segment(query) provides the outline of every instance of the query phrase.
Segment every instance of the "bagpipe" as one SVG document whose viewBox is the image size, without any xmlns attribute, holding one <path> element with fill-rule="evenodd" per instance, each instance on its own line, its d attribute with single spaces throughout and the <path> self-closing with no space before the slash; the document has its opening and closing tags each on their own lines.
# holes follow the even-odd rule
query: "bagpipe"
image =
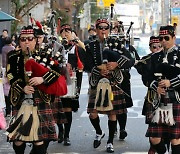
<svg viewBox="0 0 180 154">
<path fill-rule="evenodd" d="M 57 52 L 53 57 L 52 54 L 52 49 L 51 49 L 47 47 L 41 47 L 40 51 L 37 51 L 33 56 L 29 50 L 29 56 L 30 58 L 26 61 L 25 66 L 25 70 L 27 74 L 30 78 L 35 77 L 43 77 L 47 72 L 52 71 L 52 73 L 50 73 L 50 77 L 53 78 L 52 74 L 54 73 L 59 75 L 56 76 L 59 76 L 58 79 L 51 83 L 47 85 L 43 83 L 39 85 L 37 85 L 37 88 L 48 94 L 50 94 L 58 96 L 62 96 L 66 94 L 67 92 L 67 86 L 65 77 L 63 71 L 64 67 L 63 69 L 63 57 L 60 52 Z M 52 79 L 47 79 L 50 80 Z"/>
<path fill-rule="evenodd" d="M 103 59 L 103 61 L 113 62 L 117 62 L 122 55 L 128 56 L 126 57 L 129 58 L 135 58 L 135 55 L 137 55 L 137 53 L 133 53 L 136 51 L 132 50 L 131 49 L 130 40 L 130 36 L 129 34 L 133 24 L 135 23 L 131 22 L 125 36 L 123 22 L 119 21 L 118 22 L 118 33 L 116 33 L 116 34 L 112 32 L 113 28 L 113 23 L 114 19 L 113 10 L 114 4 L 111 4 L 110 13 L 111 20 L 110 25 L 110 33 L 107 38 L 104 35 L 104 41 L 105 43 L 104 48 L 102 53 Z"/>
<path fill-rule="evenodd" d="M 159 64 L 158 67 L 159 72 L 162 73 L 163 77 L 168 79 L 170 80 L 176 77 L 180 74 L 180 61 L 179 57 L 180 59 L 179 54 L 178 56 L 180 50 L 178 49 L 174 49 L 177 51 L 171 51 L 174 52 L 171 58 L 167 59 L 167 53 L 164 53 L 162 61 L 163 62 Z M 168 61 L 169 59 L 169 63 Z"/>
</svg>

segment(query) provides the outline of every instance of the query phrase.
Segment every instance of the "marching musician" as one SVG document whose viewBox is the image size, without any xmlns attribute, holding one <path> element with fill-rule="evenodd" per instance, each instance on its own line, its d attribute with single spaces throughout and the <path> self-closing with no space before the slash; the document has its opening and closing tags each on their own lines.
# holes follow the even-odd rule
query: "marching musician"
<svg viewBox="0 0 180 154">
<path fill-rule="evenodd" d="M 129 68 L 127 69 L 122 68 L 121 70 L 124 78 L 123 79 L 122 84 L 121 82 L 121 87 L 124 92 L 125 95 L 126 107 L 129 108 L 133 106 L 133 101 L 131 95 L 131 85 L 130 80 L 131 76 L 130 74 L 130 70 Z M 114 23 L 114 28 L 113 26 L 111 34 L 119 36 L 124 37 L 123 40 L 124 38 L 125 45 L 127 49 L 128 50 L 135 55 L 136 59 L 139 59 L 139 56 L 138 56 L 135 48 L 130 44 L 129 40 L 126 40 L 125 38 L 124 31 L 124 26 L 122 21 L 118 21 Z M 126 130 L 127 117 L 127 113 L 122 113 L 124 114 L 117 114 L 117 119 L 119 126 L 119 138 L 120 140 L 124 140 L 127 136 L 128 134 Z M 117 135 L 117 129 L 116 127 L 115 135 Z"/>
<path fill-rule="evenodd" d="M 153 36 L 151 36 L 149 42 L 149 48 L 151 52 L 147 55 L 141 58 L 141 60 L 138 60 L 138 61 L 135 65 L 134 67 L 137 69 L 138 73 L 142 75 L 142 80 L 146 87 L 147 86 L 145 81 L 147 80 L 149 71 L 151 67 L 151 57 L 153 54 L 162 50 L 162 45 L 160 44 L 159 37 Z M 145 115 L 146 115 L 146 108 L 147 106 L 145 105 L 148 105 L 147 102 L 148 101 L 146 97 L 144 104 L 142 114 Z M 148 123 L 148 119 L 145 120 L 147 120 L 146 123 Z"/>
<path fill-rule="evenodd" d="M 159 37 L 153 36 L 151 36 L 149 42 L 149 48 L 151 52 L 147 55 L 141 58 L 141 60 L 138 60 L 138 61 L 134 66 L 137 70 L 140 75 L 142 75 L 142 80 L 145 85 L 146 86 L 147 86 L 145 82 L 144 82 L 148 76 L 149 71 L 151 67 L 151 57 L 153 54 L 162 50 L 162 45 L 160 44 Z M 149 124 L 149 119 L 152 113 L 153 112 L 147 112 L 148 107 L 149 108 L 152 108 L 152 104 L 148 101 L 150 101 L 149 96 L 149 95 L 152 91 L 149 87 L 147 93 L 147 94 L 145 98 L 142 112 L 143 113 L 141 114 L 146 116 L 146 120 L 145 123 L 148 124 Z M 155 154 L 155 148 L 154 150 L 152 146 L 150 146 L 150 148 L 148 152 L 148 154 L 153 154 L 153 153 Z"/>
<path fill-rule="evenodd" d="M 85 62 L 85 71 L 89 72 L 91 73 L 90 78 L 90 85 L 91 87 L 89 95 L 89 99 L 87 111 L 89 113 L 89 117 L 92 124 L 95 129 L 96 133 L 95 139 L 93 144 L 94 148 L 98 148 L 100 146 L 102 138 L 106 135 L 101 129 L 100 124 L 100 120 L 98 114 L 99 113 L 108 115 L 109 120 L 108 121 L 109 135 L 107 143 L 106 152 L 110 153 L 114 152 L 113 144 L 113 140 L 116 127 L 116 114 L 122 114 L 127 112 L 125 99 L 124 94 L 121 88 L 121 83 L 123 79 L 122 71 L 119 69 L 124 68 L 130 68 L 134 63 L 134 59 L 132 59 L 130 53 L 122 46 L 121 42 L 117 42 L 113 44 L 113 42 L 107 40 L 110 28 L 110 25 L 107 19 L 102 18 L 96 21 L 96 26 L 97 38 L 90 42 L 86 47 L 86 53 L 88 58 Z"/>
<path fill-rule="evenodd" d="M 163 48 L 164 49 L 159 52 L 152 54 L 151 59 L 149 72 L 144 80 L 145 85 L 146 85 L 151 89 L 152 93 L 150 94 L 148 103 L 151 103 L 152 107 L 147 109 L 146 113 L 151 113 L 151 116 L 149 118 L 149 125 L 146 133 L 146 137 L 149 137 L 151 145 L 156 151 L 159 154 L 164 154 L 167 150 L 164 142 L 164 138 L 169 138 L 171 143 L 172 154 L 176 154 L 180 153 L 180 122 L 179 118 L 180 108 L 179 90 L 180 82 L 179 76 L 180 72 L 180 49 L 175 46 L 175 41 L 176 37 L 175 35 L 175 31 L 173 27 L 168 25 L 169 26 L 161 26 L 159 33 L 159 40 Z"/>
<path fill-rule="evenodd" d="M 49 89 L 50 93 L 53 91 L 56 93 L 57 89 L 52 89 L 52 85 L 58 85 L 56 81 L 59 81 L 60 78 L 63 78 L 58 70 L 60 70 L 59 65 L 51 65 L 55 68 L 51 69 L 42 65 L 37 62 L 38 60 L 34 55 L 34 53 L 37 57 L 39 52 L 35 51 L 37 39 L 35 32 L 32 26 L 27 26 L 22 28 L 19 38 L 20 49 L 13 51 L 9 52 L 8 57 L 7 72 L 7 76 L 11 86 L 10 93 L 10 100 L 13 106 L 13 118 L 7 131 L 9 140 L 13 142 L 13 148 L 16 154 L 24 154 L 26 145 L 26 141 L 27 142 L 33 143 L 33 153 L 35 154 L 39 153 L 46 154 L 46 148 L 44 144 L 45 141 L 50 141 L 57 140 L 57 137 L 55 127 L 55 121 L 53 117 L 53 112 L 49 104 L 56 102 L 56 101 L 60 102 L 60 97 L 55 94 L 50 94 L 45 90 Z M 31 71 L 25 70 L 29 67 L 31 67 L 30 64 L 35 64 L 35 70 Z M 43 73 L 45 75 L 33 76 L 33 74 Z M 46 73 L 42 72 L 44 69 Z M 47 88 L 50 87 L 51 89 Z"/>
<path fill-rule="evenodd" d="M 33 29 L 36 31 L 37 41 L 37 46 L 36 44 L 37 47 L 35 48 L 40 49 L 42 45 L 42 44 L 44 41 L 45 35 L 42 29 L 38 28 L 39 29 Z"/>
<path fill-rule="evenodd" d="M 68 96 L 67 95 L 61 98 L 63 105 L 63 110 L 65 113 L 67 119 L 67 123 L 64 124 L 64 128 L 63 129 L 63 125 L 58 125 L 59 130 L 59 134 L 58 139 L 59 137 L 58 143 L 62 143 L 64 140 L 64 145 L 66 146 L 70 146 L 71 144 L 69 137 L 72 121 L 72 111 L 76 112 L 78 110 L 79 106 L 79 96 L 81 88 L 82 79 L 82 75 L 84 66 L 83 67 L 84 55 L 85 51 L 84 50 L 79 44 L 79 40 L 75 39 L 73 36 L 72 29 L 69 24 L 64 24 L 61 26 L 60 33 L 60 34 L 62 38 L 62 44 L 64 45 L 65 51 L 65 57 L 67 61 L 67 68 L 71 77 L 72 81 L 71 85 L 75 85 L 74 89 L 68 89 L 70 94 L 72 95 Z"/>
</svg>

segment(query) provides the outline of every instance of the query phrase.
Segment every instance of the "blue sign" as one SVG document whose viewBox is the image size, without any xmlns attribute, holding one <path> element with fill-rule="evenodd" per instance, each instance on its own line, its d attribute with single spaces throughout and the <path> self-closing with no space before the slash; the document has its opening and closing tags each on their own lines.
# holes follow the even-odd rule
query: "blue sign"
<svg viewBox="0 0 180 154">
<path fill-rule="evenodd" d="M 180 15 L 180 8 L 172 8 L 171 10 L 173 15 Z"/>
<path fill-rule="evenodd" d="M 155 22 L 152 26 L 152 30 L 156 30 L 157 28 L 157 24 Z"/>
</svg>

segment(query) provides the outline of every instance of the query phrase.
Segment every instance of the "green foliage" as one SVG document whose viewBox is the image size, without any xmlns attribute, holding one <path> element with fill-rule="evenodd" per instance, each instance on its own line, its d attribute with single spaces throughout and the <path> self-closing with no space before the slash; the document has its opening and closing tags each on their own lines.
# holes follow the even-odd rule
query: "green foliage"
<svg viewBox="0 0 180 154">
<path fill-rule="evenodd" d="M 14 33 L 19 29 L 19 23 L 23 22 L 22 21 L 22 18 L 27 15 L 28 15 L 30 10 L 37 6 L 39 4 L 43 2 L 47 2 L 47 0 L 22 0 L 24 1 L 20 0 L 11 0 L 11 8 L 13 16 L 15 16 L 15 18 L 16 18 L 20 21 L 13 21 L 11 25 L 11 32 Z"/>
<path fill-rule="evenodd" d="M 108 18 L 109 16 L 109 8 L 102 8 L 97 6 L 97 0 L 91 0 L 92 4 L 91 2 L 91 22 L 94 23 L 95 23 L 95 21 L 99 18 L 103 18 L 101 17 L 105 18 Z"/>
<path fill-rule="evenodd" d="M 56 10 L 57 12 L 55 19 L 57 24 L 58 17 L 61 17 L 62 18 L 61 23 L 61 25 L 67 23 L 68 23 L 69 19 L 68 14 L 64 11 Z"/>
</svg>

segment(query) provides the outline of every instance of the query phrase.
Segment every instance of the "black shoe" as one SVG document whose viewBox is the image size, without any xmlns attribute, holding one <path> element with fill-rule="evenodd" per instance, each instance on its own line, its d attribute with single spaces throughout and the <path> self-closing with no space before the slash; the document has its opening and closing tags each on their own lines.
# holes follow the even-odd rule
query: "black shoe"
<svg viewBox="0 0 180 154">
<path fill-rule="evenodd" d="M 124 130 L 120 130 L 120 134 L 119 138 L 120 140 L 124 140 L 125 138 L 126 136 L 127 138 L 127 132 Z"/>
<path fill-rule="evenodd" d="M 63 134 L 64 133 L 59 132 L 58 139 L 58 143 L 62 143 L 64 141 Z"/>
<path fill-rule="evenodd" d="M 98 148 L 99 147 L 101 143 L 101 139 L 104 138 L 105 134 L 103 131 L 101 135 L 97 134 L 96 135 L 95 139 L 93 144 L 94 148 Z"/>
<path fill-rule="evenodd" d="M 113 153 L 114 151 L 114 149 L 112 143 L 108 143 L 106 147 L 106 151 L 109 153 Z"/>
<path fill-rule="evenodd" d="M 70 138 L 64 138 L 64 146 L 70 146 L 71 144 L 70 140 L 68 139 Z"/>
</svg>

